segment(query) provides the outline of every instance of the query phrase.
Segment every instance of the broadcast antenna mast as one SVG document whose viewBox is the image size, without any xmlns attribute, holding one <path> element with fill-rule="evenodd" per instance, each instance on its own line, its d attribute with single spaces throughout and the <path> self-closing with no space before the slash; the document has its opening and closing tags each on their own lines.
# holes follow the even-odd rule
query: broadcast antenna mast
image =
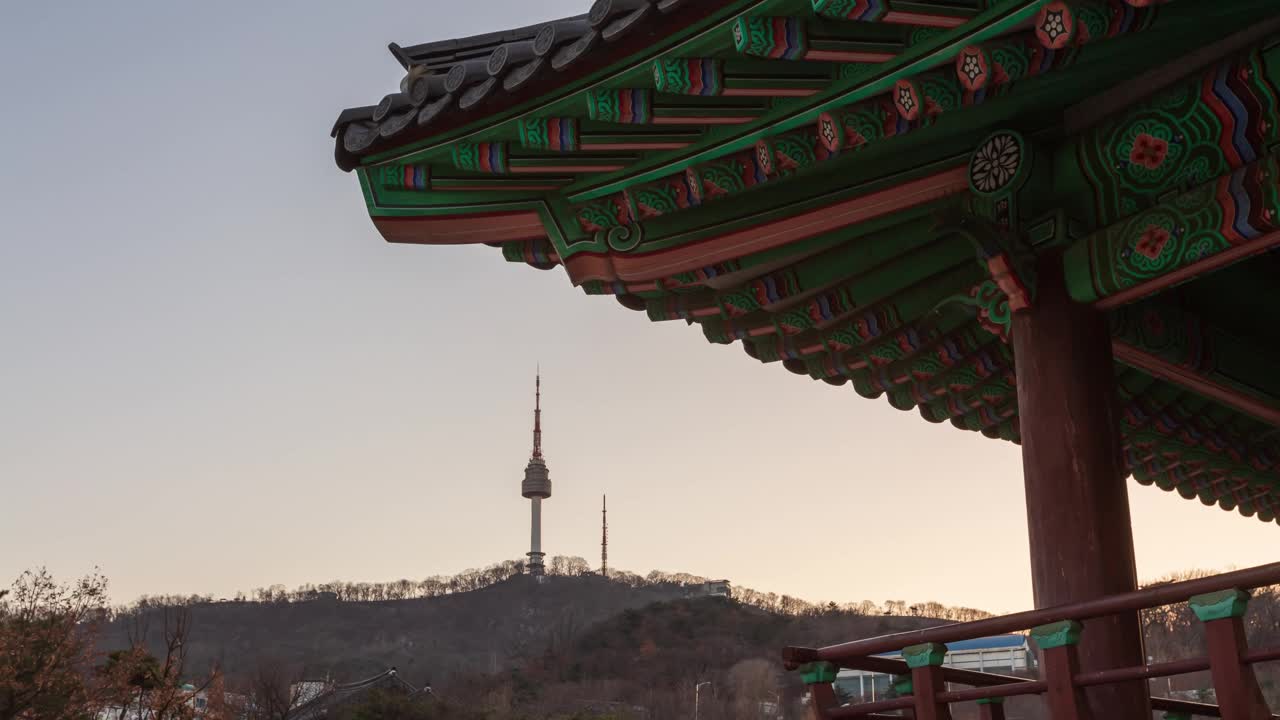
<svg viewBox="0 0 1280 720">
<path fill-rule="evenodd" d="M 607 519 L 607 495 L 602 495 L 602 527 L 601 560 L 601 573 L 603 577 L 608 577 L 607 556 L 608 532 Z"/>
</svg>

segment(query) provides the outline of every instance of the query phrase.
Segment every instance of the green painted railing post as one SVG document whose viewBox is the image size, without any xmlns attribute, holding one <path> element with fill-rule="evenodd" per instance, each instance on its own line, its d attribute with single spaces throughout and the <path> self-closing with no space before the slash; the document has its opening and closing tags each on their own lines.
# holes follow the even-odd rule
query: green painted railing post
<svg viewBox="0 0 1280 720">
<path fill-rule="evenodd" d="M 901 653 L 911 671 L 912 691 L 915 701 L 914 708 L 916 720 L 952 720 L 947 704 L 936 699 L 937 694 L 946 691 L 942 668 L 947 650 L 945 646 L 937 643 L 926 643 L 907 647 Z"/>
<path fill-rule="evenodd" d="M 1195 596 L 1189 600 L 1190 607 L 1204 626 L 1212 676 L 1222 718 L 1226 720 L 1269 720 L 1271 714 L 1252 667 L 1242 661 L 1247 649 L 1243 620 L 1250 597 L 1247 592 L 1233 589 Z"/>
<path fill-rule="evenodd" d="M 979 711 L 979 720 L 1005 720 L 1004 703 L 1004 697 L 997 697 L 995 698 L 986 698 L 978 700 L 977 704 Z"/>
<path fill-rule="evenodd" d="M 1068 620 L 1036 627 L 1031 630 L 1031 635 L 1042 652 L 1042 676 L 1048 684 L 1046 698 L 1052 720 L 1092 720 L 1092 716 L 1081 689 L 1075 686 L 1074 679 L 1079 670 L 1077 650 L 1082 628 L 1080 623 Z"/>
<path fill-rule="evenodd" d="M 892 689 L 895 694 L 900 697 L 905 697 L 913 694 L 913 687 L 912 680 L 910 675 L 893 676 Z"/>
<path fill-rule="evenodd" d="M 804 664 L 799 669 L 802 681 L 810 689 L 810 720 L 827 720 L 826 710 L 839 705 L 832 683 L 836 680 L 838 668 L 830 662 L 820 661 Z"/>
</svg>

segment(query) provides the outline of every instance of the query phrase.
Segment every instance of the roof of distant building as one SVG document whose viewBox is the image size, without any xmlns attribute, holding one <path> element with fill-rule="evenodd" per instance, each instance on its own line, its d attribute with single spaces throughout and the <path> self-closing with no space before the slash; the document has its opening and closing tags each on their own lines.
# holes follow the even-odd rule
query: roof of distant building
<svg viewBox="0 0 1280 720">
<path fill-rule="evenodd" d="M 1027 644 L 1027 637 L 1019 634 L 1009 634 L 945 643 L 949 652 L 1006 649 L 1022 647 Z M 896 652 L 879 654 L 879 657 L 897 656 L 902 653 Z"/>
<path fill-rule="evenodd" d="M 419 690 L 399 676 L 395 668 L 391 668 L 384 672 L 364 680 L 342 685 L 336 685 L 290 712 L 288 716 L 290 720 L 307 720 L 324 716 L 329 708 L 348 701 L 361 694 L 376 689 L 398 689 L 412 695 Z"/>
</svg>

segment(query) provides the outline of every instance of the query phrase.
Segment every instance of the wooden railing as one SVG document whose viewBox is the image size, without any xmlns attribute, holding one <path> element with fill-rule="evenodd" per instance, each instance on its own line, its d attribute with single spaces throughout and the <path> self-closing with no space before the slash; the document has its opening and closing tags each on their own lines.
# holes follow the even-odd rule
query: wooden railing
<svg viewBox="0 0 1280 720">
<path fill-rule="evenodd" d="M 1243 617 L 1249 597 L 1248 589 L 1280 584 L 1280 562 L 1220 575 L 1164 585 L 1073 604 L 964 623 L 952 624 L 818 648 L 788 647 L 782 653 L 788 669 L 799 669 L 810 688 L 810 707 L 813 720 L 901 717 L 882 713 L 911 710 L 916 720 L 948 720 L 952 703 L 977 702 L 983 720 L 1003 720 L 1003 698 L 1031 695 L 1043 696 L 1054 720 L 1089 720 L 1083 689 L 1209 670 L 1220 705 L 1210 705 L 1153 697 L 1153 710 L 1166 711 L 1166 718 L 1221 717 L 1230 720 L 1280 720 L 1267 706 L 1253 670 L 1254 664 L 1280 660 L 1280 648 L 1249 650 L 1245 639 Z M 1092 672 L 1079 671 L 1077 653 L 1083 621 L 1187 601 L 1204 627 L 1207 656 Z M 945 667 L 946 643 L 1028 631 L 1041 651 L 1040 678 L 1034 680 Z M 832 685 L 841 667 L 910 677 L 910 695 L 867 703 L 838 705 Z M 875 656 L 900 651 L 903 661 Z M 972 686 L 964 689 L 950 690 L 949 684 Z"/>
</svg>

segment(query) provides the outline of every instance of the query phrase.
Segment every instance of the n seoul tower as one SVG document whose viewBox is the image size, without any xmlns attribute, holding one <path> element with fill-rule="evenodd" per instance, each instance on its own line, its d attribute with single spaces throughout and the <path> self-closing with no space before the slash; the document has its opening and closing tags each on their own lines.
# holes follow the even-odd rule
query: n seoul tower
<svg viewBox="0 0 1280 720">
<path fill-rule="evenodd" d="M 541 450 L 540 401 L 540 370 L 535 380 L 535 404 L 532 454 L 526 467 L 522 487 L 522 496 L 531 500 L 531 549 L 528 553 L 527 569 L 529 574 L 539 578 L 544 575 L 544 555 L 541 548 L 541 501 L 551 496 L 551 484 L 547 467 Z"/>
</svg>

